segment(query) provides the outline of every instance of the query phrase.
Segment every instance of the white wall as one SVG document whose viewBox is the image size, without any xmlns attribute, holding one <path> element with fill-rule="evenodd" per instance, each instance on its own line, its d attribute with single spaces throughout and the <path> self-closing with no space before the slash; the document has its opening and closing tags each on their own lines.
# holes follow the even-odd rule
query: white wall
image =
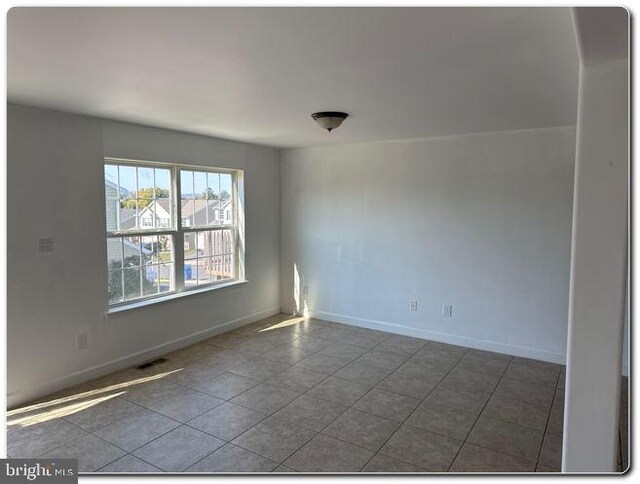
<svg viewBox="0 0 640 484">
<path fill-rule="evenodd" d="M 199 136 L 13 105 L 8 106 L 8 239 L 8 404 L 13 405 L 29 399 L 134 363 L 225 329 L 265 317 L 279 311 L 280 163 L 278 150 Z M 103 200 L 103 156 L 218 166 L 245 170 L 246 238 L 246 271 L 249 282 L 245 285 L 187 297 L 105 317 L 107 304 L 105 224 Z M 50 254 L 38 254 L 36 245 L 39 237 L 54 237 L 56 250 Z M 76 334 L 89 333 L 90 349 L 81 351 L 76 350 Z"/>
<path fill-rule="evenodd" d="M 306 303 L 310 314 L 322 318 L 497 351 L 565 363 L 570 255 L 575 128 L 566 127 L 451 137 L 283 150 L 282 177 L 281 295 L 284 311 L 299 310 L 294 299 L 294 265 L 299 269 L 301 307 Z M 442 317 L 442 304 L 453 304 L 453 318 Z M 418 299 L 418 312 L 409 312 L 409 300 Z"/>
<path fill-rule="evenodd" d="M 575 8 L 575 22 L 581 62 L 580 73 L 575 191 L 573 225 L 570 301 L 562 467 L 563 472 L 611 472 L 617 469 L 621 360 L 623 356 L 623 333 L 625 325 L 628 227 L 628 171 L 629 161 L 628 34 L 629 12 L 621 7 L 605 8 Z"/>
</svg>

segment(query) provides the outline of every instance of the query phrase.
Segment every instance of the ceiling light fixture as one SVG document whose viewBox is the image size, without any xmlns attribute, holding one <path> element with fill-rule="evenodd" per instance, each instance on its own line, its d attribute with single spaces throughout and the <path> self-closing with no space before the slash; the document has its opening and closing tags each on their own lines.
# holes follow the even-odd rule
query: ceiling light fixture
<svg viewBox="0 0 640 484">
<path fill-rule="evenodd" d="M 334 129 L 340 126 L 344 120 L 348 117 L 348 114 L 343 112 L 334 112 L 330 111 L 328 112 L 318 112 L 311 115 L 314 120 L 323 128 L 330 132 Z"/>
</svg>

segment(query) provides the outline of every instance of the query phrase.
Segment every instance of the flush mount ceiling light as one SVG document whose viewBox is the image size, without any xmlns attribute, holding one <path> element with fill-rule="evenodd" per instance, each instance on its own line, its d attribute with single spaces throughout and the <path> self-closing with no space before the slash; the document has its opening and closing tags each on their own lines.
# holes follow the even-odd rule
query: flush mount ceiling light
<svg viewBox="0 0 640 484">
<path fill-rule="evenodd" d="M 348 114 L 343 112 L 334 112 L 330 111 L 328 112 L 318 112 L 311 115 L 314 120 L 323 128 L 330 132 L 334 129 L 340 126 L 344 120 L 348 117 Z"/>
</svg>

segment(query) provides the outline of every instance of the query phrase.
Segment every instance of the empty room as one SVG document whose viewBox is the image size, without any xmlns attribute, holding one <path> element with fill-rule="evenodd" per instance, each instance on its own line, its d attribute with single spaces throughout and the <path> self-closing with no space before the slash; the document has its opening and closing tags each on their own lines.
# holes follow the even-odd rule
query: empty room
<svg viewBox="0 0 640 484">
<path fill-rule="evenodd" d="M 621 7 L 15 7 L 7 12 L 6 199 L 6 422 L 3 479 L 23 479 L 28 469 L 56 469 L 56 476 L 154 474 L 463 474 L 624 474 L 630 467 L 629 206 L 629 12 Z"/>
</svg>

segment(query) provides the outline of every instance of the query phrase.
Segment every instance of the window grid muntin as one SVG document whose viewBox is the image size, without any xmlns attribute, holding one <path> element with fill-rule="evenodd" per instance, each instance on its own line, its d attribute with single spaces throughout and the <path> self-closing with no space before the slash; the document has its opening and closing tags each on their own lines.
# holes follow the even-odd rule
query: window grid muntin
<svg viewBox="0 0 640 484">
<path fill-rule="evenodd" d="M 171 221 L 173 228 L 167 229 L 153 229 L 145 230 L 138 228 L 132 230 L 107 232 L 107 239 L 111 238 L 152 235 L 171 235 L 173 239 L 172 247 L 173 251 L 171 265 L 173 269 L 171 281 L 173 289 L 148 297 L 125 299 L 124 279 L 121 287 L 123 300 L 119 302 L 109 303 L 109 307 L 115 307 L 171 294 L 186 293 L 192 289 L 201 289 L 231 282 L 238 280 L 240 272 L 240 263 L 238 246 L 240 238 L 237 214 L 238 200 L 238 170 L 234 170 L 177 164 L 107 158 L 104 165 L 122 166 L 136 168 L 136 192 L 138 192 L 139 183 L 137 170 L 140 166 L 145 167 L 169 170 Z M 181 204 L 182 197 L 180 171 L 202 172 L 206 174 L 213 173 L 220 179 L 220 175 L 228 175 L 230 179 L 231 224 L 209 226 L 189 227 L 183 226 Z M 233 277 L 187 287 L 184 283 L 184 260 L 183 254 L 184 232 L 231 230 L 233 252 L 219 255 L 231 256 L 231 269 Z M 155 173 L 154 169 L 154 185 L 153 198 L 157 200 Z M 118 178 L 118 202 L 120 198 L 120 180 Z M 124 253 L 123 257 L 123 265 L 121 269 L 124 278 Z M 138 216 L 136 216 L 136 227 L 138 227 Z M 195 182 L 193 189 L 195 198 Z M 220 181 L 217 188 L 220 190 Z"/>
<path fill-rule="evenodd" d="M 190 233 L 194 236 L 195 256 L 187 256 L 185 251 L 184 260 L 185 267 L 188 265 L 193 268 L 193 264 L 195 260 L 196 274 L 195 283 L 191 283 L 187 287 L 200 287 L 209 283 L 200 283 L 200 261 L 206 261 L 210 260 L 214 267 L 214 272 L 216 272 L 216 266 L 223 268 L 219 272 L 225 273 L 225 268 L 229 267 L 230 277 L 222 277 L 208 282 L 225 282 L 237 279 L 238 271 L 236 260 L 237 256 L 237 247 L 236 234 L 231 225 L 227 227 L 218 227 L 203 229 L 184 231 L 183 242 L 183 247 L 185 247 L 184 240 Z M 215 250 L 211 250 L 207 255 L 206 251 L 201 257 L 200 253 L 199 236 L 202 233 L 218 233 L 222 234 L 220 244 L 223 248 L 226 246 L 230 249 L 215 253 Z M 225 232 L 229 232 L 230 242 L 225 245 Z M 192 276 L 189 280 L 193 279 Z"/>
</svg>

